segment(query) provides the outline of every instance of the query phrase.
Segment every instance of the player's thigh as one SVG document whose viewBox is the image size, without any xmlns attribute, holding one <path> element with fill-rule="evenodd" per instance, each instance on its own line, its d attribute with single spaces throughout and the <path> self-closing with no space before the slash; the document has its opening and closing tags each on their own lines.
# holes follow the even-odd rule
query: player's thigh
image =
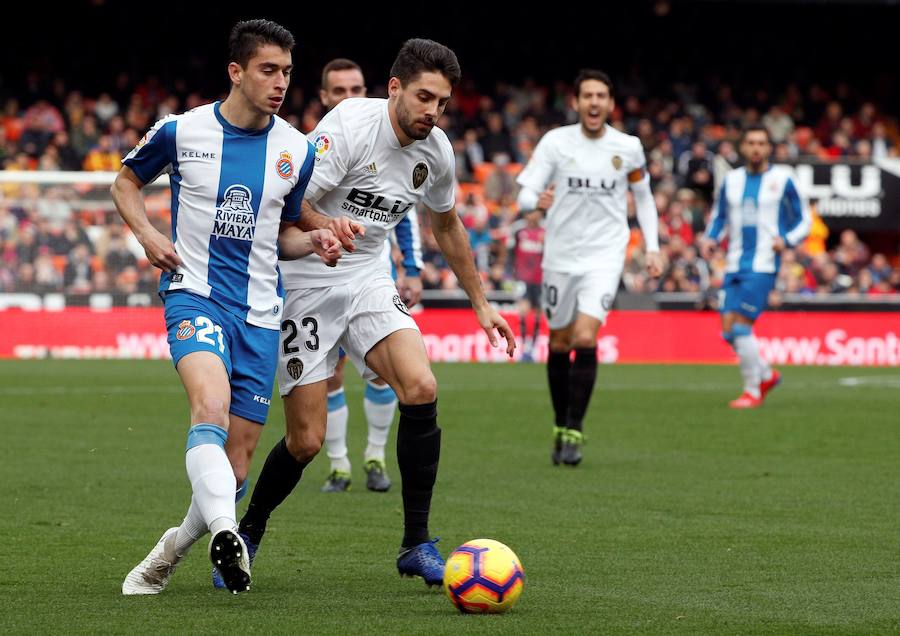
<svg viewBox="0 0 900 636">
<path fill-rule="evenodd" d="M 192 423 L 212 423 L 228 428 L 227 415 L 231 399 L 230 378 L 232 368 L 229 342 L 226 331 L 227 322 L 217 306 L 211 301 L 187 292 L 179 292 L 167 295 L 165 302 L 165 315 L 168 341 L 173 362 L 187 393 L 191 409 Z"/>
<path fill-rule="evenodd" d="M 574 321 L 577 309 L 577 287 L 582 276 L 545 270 L 543 274 L 543 280 L 541 290 L 540 304 L 546 315 L 550 329 L 556 331 L 560 331 L 570 326 Z"/>
<path fill-rule="evenodd" d="M 350 298 L 347 286 L 342 285 L 332 287 L 287 291 L 278 352 L 277 377 L 280 395 L 285 397 L 295 387 L 327 380 L 333 373 L 338 361 L 338 343 L 346 329 Z"/>
<path fill-rule="evenodd" d="M 365 357 L 366 368 L 388 383 L 397 394 L 399 401 L 404 404 L 424 404 L 436 399 L 436 381 L 431 370 L 421 333 L 417 329 L 403 328 L 389 334 L 370 349 Z"/>
<path fill-rule="evenodd" d="M 314 457 L 321 447 L 325 437 L 327 422 L 327 381 L 321 380 L 316 382 L 294 386 L 287 395 L 283 396 L 283 400 L 286 424 L 285 440 L 290 453 L 299 460 L 308 461 Z"/>
<path fill-rule="evenodd" d="M 338 358 L 332 377 L 328 378 L 328 392 L 330 393 L 338 390 L 344 386 L 344 370 L 346 366 L 347 358 L 346 354 L 343 349 L 339 349 Z"/>
<path fill-rule="evenodd" d="M 588 316 L 599 321 L 600 325 L 605 324 L 606 319 L 613 306 L 621 277 L 621 268 L 594 270 L 581 277 L 574 292 L 577 299 L 578 314 Z M 584 333 L 576 327 L 576 338 Z M 581 325 L 590 324 L 586 319 Z"/>
<path fill-rule="evenodd" d="M 204 423 L 219 425 L 227 430 L 231 393 L 229 378 L 224 363 L 217 355 L 205 351 L 195 351 L 182 356 L 176 366 L 180 378 L 187 394 L 190 406 L 192 425 Z"/>
</svg>

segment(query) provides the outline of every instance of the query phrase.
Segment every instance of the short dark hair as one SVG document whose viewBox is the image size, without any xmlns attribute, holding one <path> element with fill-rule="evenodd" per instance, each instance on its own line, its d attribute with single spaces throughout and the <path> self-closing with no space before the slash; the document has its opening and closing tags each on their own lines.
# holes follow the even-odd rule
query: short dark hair
<svg viewBox="0 0 900 636">
<path fill-rule="evenodd" d="M 327 77 L 330 72 L 346 70 L 358 70 L 362 72 L 361 67 L 353 61 L 347 58 L 335 58 L 326 64 L 322 70 L 321 83 L 321 87 L 324 89 L 327 83 Z"/>
<path fill-rule="evenodd" d="M 229 62 L 237 62 L 242 68 L 246 68 L 249 61 L 253 56 L 259 46 L 266 44 L 273 44 L 289 51 L 295 46 L 295 40 L 290 31 L 275 22 L 263 19 L 250 20 L 238 22 L 232 29 L 229 40 Z"/>
<path fill-rule="evenodd" d="M 590 80 L 596 80 L 605 84 L 609 91 L 610 97 L 614 97 L 614 86 L 608 74 L 602 71 L 595 69 L 581 69 L 575 79 L 574 84 L 576 98 L 580 93 L 581 84 L 585 81 Z"/>
<path fill-rule="evenodd" d="M 748 134 L 752 132 L 762 132 L 766 135 L 767 141 L 771 146 L 772 140 L 771 135 L 769 129 L 765 126 L 761 124 L 752 124 L 743 129 L 740 139 L 740 143 L 744 142 Z"/>
<path fill-rule="evenodd" d="M 414 38 L 406 41 L 401 48 L 390 70 L 391 77 L 397 77 L 404 86 L 415 80 L 424 72 L 439 72 L 455 87 L 461 79 L 461 69 L 456 54 L 448 47 L 429 39 Z"/>
</svg>

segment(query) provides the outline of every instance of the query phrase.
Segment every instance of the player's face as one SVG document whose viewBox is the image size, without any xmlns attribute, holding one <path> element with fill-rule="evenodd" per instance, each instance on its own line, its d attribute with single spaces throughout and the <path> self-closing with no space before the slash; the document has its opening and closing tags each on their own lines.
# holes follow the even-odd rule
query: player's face
<svg viewBox="0 0 900 636">
<path fill-rule="evenodd" d="M 595 135 L 601 132 L 609 114 L 614 106 L 614 101 L 610 94 L 608 86 L 602 81 L 590 79 L 581 82 L 575 104 L 582 127 L 588 135 Z"/>
<path fill-rule="evenodd" d="M 451 83 L 439 72 L 423 72 L 419 77 L 403 86 L 398 78 L 392 77 L 389 82 L 389 95 L 394 105 L 397 122 L 404 134 L 411 140 L 421 140 L 426 139 L 442 114 L 451 96 L 452 90 Z"/>
<path fill-rule="evenodd" d="M 746 134 L 741 144 L 741 152 L 746 162 L 754 169 L 760 168 L 768 159 L 772 151 L 772 147 L 765 132 L 761 131 L 751 131 Z"/>
<path fill-rule="evenodd" d="M 320 90 L 320 101 L 329 110 L 348 97 L 366 97 L 366 88 L 362 72 L 357 69 L 343 69 L 329 72 L 326 77 L 326 86 Z"/>
<path fill-rule="evenodd" d="M 289 83 L 293 65 L 290 51 L 273 44 L 264 44 L 259 46 L 245 69 L 234 63 L 238 71 L 232 74 L 232 81 L 248 102 L 258 111 L 267 115 L 274 115 L 279 109 L 284 100 Z"/>
</svg>

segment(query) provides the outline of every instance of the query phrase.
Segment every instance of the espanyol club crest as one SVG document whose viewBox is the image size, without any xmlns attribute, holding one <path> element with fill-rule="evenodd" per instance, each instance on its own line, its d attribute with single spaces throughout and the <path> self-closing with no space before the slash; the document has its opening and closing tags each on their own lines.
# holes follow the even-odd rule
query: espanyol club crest
<svg viewBox="0 0 900 636">
<path fill-rule="evenodd" d="M 299 379 L 303 372 L 303 365 L 302 361 L 298 358 L 294 357 L 289 360 L 287 364 L 287 370 L 291 378 L 295 380 Z"/>
<path fill-rule="evenodd" d="M 315 152 L 315 160 L 318 161 L 330 150 L 332 143 L 329 132 L 320 132 L 316 137 L 314 142 Z"/>
<path fill-rule="evenodd" d="M 620 170 L 623 164 L 623 160 L 622 159 L 619 155 L 616 155 L 612 157 L 611 161 L 613 166 L 615 170 Z"/>
<path fill-rule="evenodd" d="M 178 328 L 176 336 L 178 340 L 187 340 L 191 338 L 195 333 L 195 329 L 192 325 L 190 320 L 184 320 L 179 323 Z"/>
<path fill-rule="evenodd" d="M 276 163 L 276 171 L 278 175 L 284 179 L 288 179 L 293 175 L 294 169 L 294 165 L 292 162 L 292 155 L 285 150 L 281 152 L 279 158 Z"/>
<path fill-rule="evenodd" d="M 419 162 L 414 168 L 412 178 L 414 189 L 418 189 L 425 181 L 428 175 L 428 166 L 423 162 Z"/>
</svg>

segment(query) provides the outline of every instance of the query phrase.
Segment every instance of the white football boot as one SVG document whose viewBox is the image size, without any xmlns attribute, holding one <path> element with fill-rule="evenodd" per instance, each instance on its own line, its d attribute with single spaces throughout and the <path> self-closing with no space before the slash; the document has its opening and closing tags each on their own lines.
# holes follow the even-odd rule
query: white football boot
<svg viewBox="0 0 900 636">
<path fill-rule="evenodd" d="M 174 562 L 167 561 L 164 557 L 164 548 L 166 540 L 178 531 L 177 527 L 167 529 L 155 546 L 143 560 L 129 572 L 122 584 L 122 595 L 144 595 L 159 594 L 167 585 L 171 576 L 181 559 L 177 557 Z"/>
</svg>

